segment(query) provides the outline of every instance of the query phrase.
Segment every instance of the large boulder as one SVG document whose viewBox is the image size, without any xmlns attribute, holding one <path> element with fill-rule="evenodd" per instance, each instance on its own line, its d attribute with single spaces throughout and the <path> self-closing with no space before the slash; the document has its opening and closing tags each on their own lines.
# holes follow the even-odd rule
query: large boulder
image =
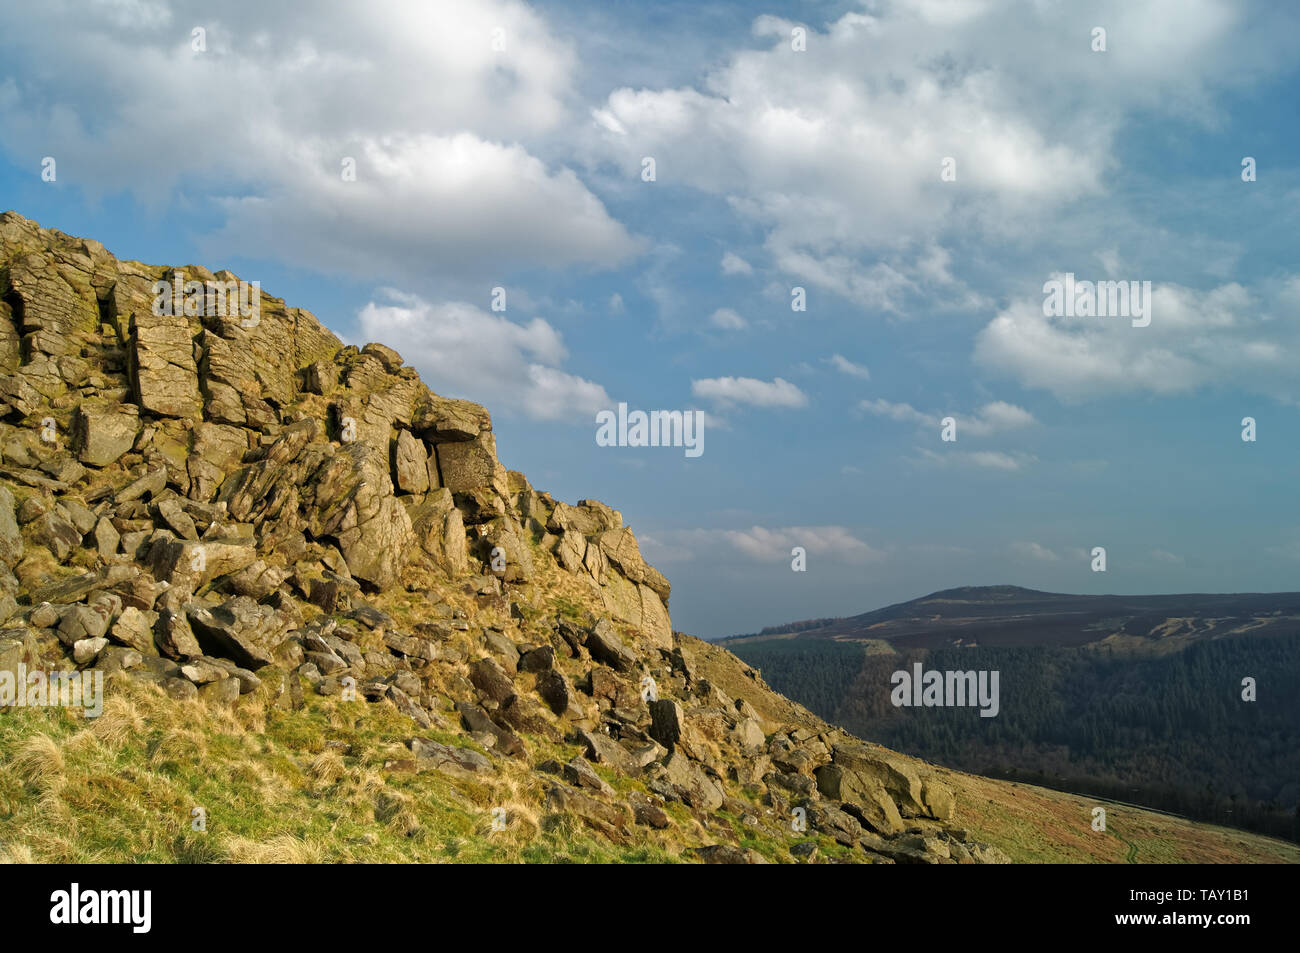
<svg viewBox="0 0 1300 953">
<path fill-rule="evenodd" d="M 530 549 L 517 530 L 516 525 L 504 518 L 499 518 L 486 525 L 481 531 L 480 555 L 487 563 L 491 572 L 508 582 L 523 583 L 530 581 L 534 576 L 535 568 Z"/>
<path fill-rule="evenodd" d="M 517 694 L 514 684 L 506 673 L 493 659 L 483 658 L 469 665 L 469 680 L 483 695 L 502 706 L 507 705 Z"/>
<path fill-rule="evenodd" d="M 248 433 L 241 428 L 208 422 L 199 422 L 193 431 L 192 453 L 209 462 L 221 470 L 228 470 L 240 464 L 244 455 L 248 449 Z"/>
<path fill-rule="evenodd" d="M 271 607 L 259 605 L 249 597 L 236 597 L 212 609 L 196 604 L 187 605 L 186 613 L 192 632 L 205 654 L 229 659 L 244 668 L 257 669 L 274 661 L 273 649 L 281 642 L 290 623 L 289 619 Z"/>
<path fill-rule="evenodd" d="M 862 823 L 878 833 L 888 835 L 903 831 L 905 826 L 896 805 L 882 784 L 873 778 L 858 775 L 838 764 L 829 764 L 817 768 L 814 772 L 818 791 L 825 797 L 841 804 Z"/>
<path fill-rule="evenodd" d="M 421 549 L 434 560 L 443 571 L 454 577 L 466 573 L 469 567 L 468 542 L 461 513 L 455 506 L 450 490 L 443 488 L 430 493 L 423 502 L 408 510 L 414 537 Z"/>
<path fill-rule="evenodd" d="M 400 430 L 394 448 L 394 481 L 399 491 L 407 493 L 420 494 L 427 492 L 430 486 L 429 452 L 423 443 L 406 430 Z"/>
<path fill-rule="evenodd" d="M 77 604 L 69 607 L 61 614 L 57 632 L 58 638 L 67 646 L 73 646 L 77 641 L 102 637 L 107 632 L 110 620 L 110 613 L 106 606 Z"/>
<path fill-rule="evenodd" d="M 685 726 L 684 714 L 680 704 L 670 699 L 659 699 L 648 703 L 652 721 L 649 730 L 650 737 L 668 750 L 673 750 L 681 739 Z"/>
<path fill-rule="evenodd" d="M 536 680 L 536 689 L 539 696 L 555 714 L 563 716 L 581 717 L 581 709 L 576 706 L 576 695 L 572 685 L 564 674 L 556 669 L 548 669 L 539 673 Z"/>
<path fill-rule="evenodd" d="M 107 411 L 92 409 L 84 406 L 78 407 L 73 419 L 72 445 L 82 463 L 97 467 L 103 467 L 113 463 L 132 448 L 140 428 L 138 413 L 129 412 L 124 408 Z"/>
<path fill-rule="evenodd" d="M 725 799 L 725 793 L 720 785 L 706 774 L 700 766 L 689 760 L 682 752 L 678 751 L 666 756 L 661 763 L 664 768 L 663 777 L 675 790 L 678 795 L 691 807 L 711 813 L 721 807 Z"/>
<path fill-rule="evenodd" d="M 131 320 L 131 368 L 138 402 L 143 409 L 161 416 L 182 417 L 198 417 L 202 405 L 197 366 L 194 359 L 193 329 L 188 318 L 183 315 L 155 315 L 147 307 L 135 311 Z"/>
<path fill-rule="evenodd" d="M 926 816 L 928 812 L 922 800 L 922 786 L 919 774 L 900 757 L 885 749 L 870 747 L 860 744 L 842 744 L 834 746 L 832 761 L 846 772 L 863 780 L 877 782 L 885 789 L 896 804 L 901 814 L 907 817 Z"/>
<path fill-rule="evenodd" d="M 412 429 L 425 438 L 437 442 L 474 440 L 480 433 L 493 430 L 489 412 L 480 405 L 464 400 L 441 397 L 426 391 L 419 398 L 412 417 Z"/>
<path fill-rule="evenodd" d="M 252 537 L 234 537 L 199 540 L 172 539 L 160 540 L 149 549 L 148 565 L 156 579 L 193 591 L 215 579 L 244 569 L 256 561 L 257 554 Z"/>
<path fill-rule="evenodd" d="M 117 643 L 134 649 L 142 655 L 158 655 L 153 635 L 154 613 L 143 611 L 133 606 L 127 606 L 110 629 L 110 637 Z"/>
<path fill-rule="evenodd" d="M 443 485 L 454 493 L 465 493 L 475 488 L 491 485 L 499 467 L 494 434 L 487 432 L 478 435 L 472 440 L 443 443 L 436 445 L 437 462 Z"/>
<path fill-rule="evenodd" d="M 937 820 L 947 822 L 952 820 L 955 812 L 955 796 L 951 788 L 931 778 L 922 780 L 922 800 L 925 806 L 927 816 Z"/>
<path fill-rule="evenodd" d="M 408 745 L 418 761 L 418 767 L 429 768 L 454 777 L 472 777 L 476 775 L 492 773 L 495 769 L 488 758 L 470 749 L 445 745 L 418 737 L 410 739 Z"/>
<path fill-rule="evenodd" d="M 82 535 L 74 525 L 55 510 L 49 510 L 30 523 L 29 531 L 33 541 L 47 548 L 58 562 L 65 562 L 70 555 L 82 543 Z"/>
<path fill-rule="evenodd" d="M 645 584 L 666 603 L 670 594 L 670 587 L 665 577 L 646 563 L 641 554 L 635 537 L 629 528 L 610 529 L 599 534 L 596 541 L 603 555 L 631 582 L 638 585 Z"/>
<path fill-rule="evenodd" d="M 89 258 L 82 258 L 80 269 L 67 267 L 62 255 L 52 250 L 21 254 L 7 263 L 9 294 L 21 303 L 22 333 L 31 336 L 36 335 L 36 342 L 49 341 L 51 347 L 36 349 L 40 352 L 61 355 L 58 342 L 65 341 L 77 333 L 91 330 L 97 326 L 99 315 L 97 299 L 88 273 L 94 267 Z"/>
<path fill-rule="evenodd" d="M 404 506 L 394 495 L 386 454 L 377 447 L 359 441 L 346 446 L 327 461 L 318 473 L 313 491 L 314 507 L 309 525 L 313 536 L 334 536 L 352 576 L 376 589 L 386 589 L 397 583 L 414 537 L 410 519 Z"/>
<path fill-rule="evenodd" d="M 667 611 L 658 595 L 646 585 L 637 585 L 617 572 L 606 572 L 603 577 L 603 583 L 598 590 L 605 609 L 611 617 L 627 623 L 639 631 L 657 647 L 667 649 L 672 648 L 672 628 Z M 595 544 L 589 544 L 587 548 L 588 555 L 597 550 Z"/>
<path fill-rule="evenodd" d="M 601 618 L 586 635 L 585 646 L 593 658 L 622 672 L 631 671 L 635 666 L 636 658 L 625 646 L 608 619 Z"/>
<path fill-rule="evenodd" d="M 155 642 L 162 653 L 172 658 L 181 659 L 202 655 L 202 648 L 194 635 L 184 608 L 175 608 L 166 607 L 161 610 Z M 196 612 L 201 607 L 195 605 Z"/>
</svg>

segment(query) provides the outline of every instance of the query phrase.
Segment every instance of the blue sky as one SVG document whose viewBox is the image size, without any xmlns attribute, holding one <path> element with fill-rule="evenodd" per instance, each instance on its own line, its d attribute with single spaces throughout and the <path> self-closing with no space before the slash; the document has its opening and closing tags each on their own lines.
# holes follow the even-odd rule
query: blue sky
<svg viewBox="0 0 1300 953">
<path fill-rule="evenodd" d="M 395 345 L 436 392 L 478 400 L 493 412 L 502 461 L 565 501 L 594 496 L 616 506 L 671 583 L 674 627 L 711 638 L 800 618 L 853 613 L 951 586 L 1006 583 L 1067 592 L 1293 591 L 1300 566 L 1298 337 L 1298 11 L 1285 4 L 1158 0 L 1148 3 L 981 2 L 747 3 L 322 3 L 307 20 L 262 4 L 107 0 L 0 10 L 0 205 L 144 262 L 225 267 L 315 314 L 346 340 Z M 622 401 L 634 408 L 707 411 L 704 455 L 690 460 L 679 448 L 597 447 L 594 412 Z M 1152 322 L 1043 316 L 1043 282 L 1068 271 L 1082 279 L 1151 281 Z M 1241 441 L 1242 417 L 1258 419 L 1258 441 Z M 1107 548 L 1107 572 L 1090 570 L 1092 547 Z M 791 571 L 791 547 L 807 549 L 807 572 Z M 942 417 L 957 418 L 957 441 L 940 440 Z M 494 286 L 507 288 L 507 311 L 489 309 Z M 793 287 L 806 289 L 807 312 L 790 310 Z M 356 159 L 356 182 L 342 181 L 341 158 Z M 1241 181 L 1244 156 L 1256 160 L 1257 181 Z M 43 157 L 56 158 L 56 181 L 41 180 Z M 940 179 L 943 158 L 955 158 L 956 180 Z M 656 181 L 641 180 L 644 157 L 655 158 Z M 1093 28 L 1106 29 L 1106 51 L 1094 51 Z"/>
</svg>

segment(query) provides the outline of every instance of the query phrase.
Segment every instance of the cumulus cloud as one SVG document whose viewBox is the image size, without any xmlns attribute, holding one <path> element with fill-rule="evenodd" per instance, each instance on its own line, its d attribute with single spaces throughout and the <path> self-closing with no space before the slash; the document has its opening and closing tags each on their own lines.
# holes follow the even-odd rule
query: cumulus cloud
<svg viewBox="0 0 1300 953">
<path fill-rule="evenodd" d="M 403 278 L 440 273 L 456 276 L 477 265 L 610 266 L 635 254 L 640 246 L 568 167 L 543 161 L 527 144 L 560 134 L 573 120 L 574 48 L 535 11 L 517 0 L 464 4 L 443 0 L 380 0 L 361 6 L 341 0 L 324 0 L 307 17 L 288 6 L 236 0 L 216 9 L 201 0 L 84 4 L 53 2 L 0 7 L 0 117 L 5 151 L 22 162 L 32 153 L 58 158 L 60 179 L 96 197 L 126 189 L 147 204 L 165 208 L 179 194 L 220 197 L 226 225 L 208 240 L 209 253 L 264 255 L 325 270 Z M 191 27 L 205 28 L 206 50 L 191 49 Z M 344 181 L 344 158 L 355 159 L 356 181 Z M 505 50 L 492 49 L 497 29 Z"/>
<path fill-rule="evenodd" d="M 692 381 L 692 394 L 698 397 L 714 401 L 722 405 L 741 404 L 762 407 L 782 407 L 795 408 L 807 406 L 807 396 L 795 385 L 779 377 L 770 382 L 746 377 L 720 377 L 709 379 L 701 379 Z"/>
<path fill-rule="evenodd" d="M 358 176 L 355 182 L 343 182 L 328 160 L 306 162 L 289 181 L 276 183 L 256 198 L 225 199 L 226 225 L 205 243 L 214 249 L 289 260 L 304 266 L 329 267 L 364 276 L 414 277 L 433 269 L 448 275 L 500 275 L 520 266 L 616 265 L 638 246 L 569 169 L 552 172 L 519 145 L 505 146 L 464 133 L 449 136 L 362 142 L 357 149 Z"/>
<path fill-rule="evenodd" d="M 595 411 L 610 407 L 610 399 L 603 386 L 560 369 L 567 355 L 560 333 L 541 317 L 520 325 L 502 316 L 460 302 L 428 303 L 415 296 L 386 289 L 383 300 L 369 302 L 359 313 L 359 327 L 366 340 L 397 342 L 405 358 L 436 392 L 475 399 L 491 407 L 511 410 L 540 420 L 591 420 Z"/>
<path fill-rule="evenodd" d="M 821 27 L 807 24 L 807 52 L 791 49 L 791 20 L 760 15 L 752 28 L 762 47 L 734 52 L 692 86 L 615 89 L 598 110 L 592 162 L 614 159 L 631 175 L 644 154 L 673 156 L 673 182 L 723 197 L 739 215 L 762 228 L 773 264 L 790 276 L 871 309 L 907 314 L 909 301 L 964 308 L 979 300 L 949 268 L 951 244 L 968 236 L 1015 238 L 1058 232 L 1061 209 L 1105 191 L 1106 173 L 1116 165 L 1116 136 L 1130 115 L 1155 108 L 1202 123 L 1215 114 L 1214 93 L 1287 68 L 1292 57 L 1282 36 L 1296 19 L 1291 12 L 1247 10 L 1227 0 L 1102 0 L 1084 12 L 1039 0 L 949 3 L 942 0 L 905 0 L 845 13 Z M 1110 49 L 1103 58 L 1090 49 L 1090 30 L 1101 22 L 1109 31 Z M 956 181 L 940 180 L 943 159 L 955 159 Z"/>
<path fill-rule="evenodd" d="M 1292 277 L 1254 293 L 1233 282 L 1202 291 L 1175 284 L 1153 285 L 1149 326 L 1133 327 L 1129 318 L 1044 316 L 1042 298 L 1017 300 L 999 314 L 977 336 L 974 358 L 982 366 L 1071 402 L 1138 392 L 1167 395 L 1191 392 L 1210 385 L 1231 384 L 1293 401 L 1300 397 L 1294 355 L 1300 343 L 1300 330 L 1291 318 L 1300 304 L 1300 277 Z"/>
</svg>

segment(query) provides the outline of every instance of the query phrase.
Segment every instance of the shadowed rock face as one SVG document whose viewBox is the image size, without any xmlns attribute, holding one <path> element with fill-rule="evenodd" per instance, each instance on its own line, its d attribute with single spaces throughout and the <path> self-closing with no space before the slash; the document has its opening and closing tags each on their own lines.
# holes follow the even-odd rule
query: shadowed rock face
<svg viewBox="0 0 1300 953">
<path fill-rule="evenodd" d="M 952 792 L 890 753 L 868 748 L 779 698 L 740 660 L 671 631 L 668 581 L 645 561 L 621 513 L 598 501 L 558 502 L 500 463 L 487 409 L 433 393 L 389 346 L 346 347 L 314 318 L 230 274 L 119 261 L 96 242 L 70 237 L 9 212 L 0 217 L 0 665 L 76 665 L 154 684 L 174 698 L 228 707 L 250 692 L 272 691 L 278 706 L 301 708 L 309 691 L 393 706 L 418 730 L 457 733 L 486 754 L 420 737 L 403 739 L 412 756 L 393 763 L 393 771 L 434 770 L 463 781 L 521 769 L 546 775 L 537 810 L 566 814 L 618 844 L 673 827 L 709 863 L 755 862 L 756 851 L 739 849 L 724 810 L 782 840 L 798 807 L 815 830 L 860 850 L 859 861 L 998 859 L 996 849 L 965 850 L 943 831 L 954 810 Z M 237 300 L 255 293 L 253 314 L 210 307 L 205 289 L 216 283 Z M 583 752 L 565 763 L 532 761 L 539 743 L 572 745 Z M 696 668 L 705 661 L 730 679 L 726 690 Z M 612 771 L 635 789 L 610 784 L 599 771 Z M 688 813 L 684 822 L 664 811 L 671 803 Z"/>
</svg>

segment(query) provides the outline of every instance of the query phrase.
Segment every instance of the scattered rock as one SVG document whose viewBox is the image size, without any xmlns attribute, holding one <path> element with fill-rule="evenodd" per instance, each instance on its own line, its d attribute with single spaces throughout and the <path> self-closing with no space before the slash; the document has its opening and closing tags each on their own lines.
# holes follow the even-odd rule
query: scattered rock
<svg viewBox="0 0 1300 953">
<path fill-rule="evenodd" d="M 73 645 L 73 653 L 74 661 L 79 665 L 85 665 L 95 660 L 108 645 L 108 640 L 103 637 L 78 640 Z"/>
<path fill-rule="evenodd" d="M 765 864 L 769 863 L 761 854 L 754 850 L 731 845 L 710 845 L 704 847 L 688 848 L 687 852 L 706 864 Z"/>
<path fill-rule="evenodd" d="M 136 607 L 126 607 L 113 625 L 110 634 L 111 638 L 119 644 L 134 649 L 142 654 L 156 654 L 153 633 L 153 621 L 148 617 L 154 613 L 147 614 Z"/>
<path fill-rule="evenodd" d="M 493 773 L 495 770 L 490 760 L 483 755 L 470 749 L 450 746 L 416 737 L 409 740 L 408 745 L 415 757 L 419 767 L 433 769 L 452 776 L 471 777 L 476 775 Z"/>
</svg>

